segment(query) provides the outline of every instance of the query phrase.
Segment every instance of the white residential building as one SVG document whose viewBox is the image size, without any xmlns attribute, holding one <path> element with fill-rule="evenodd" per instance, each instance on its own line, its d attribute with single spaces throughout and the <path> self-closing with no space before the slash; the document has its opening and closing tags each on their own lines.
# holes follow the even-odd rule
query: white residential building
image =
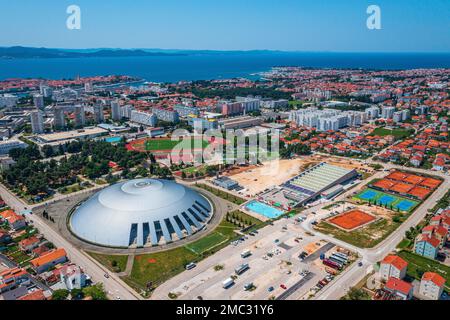
<svg viewBox="0 0 450 320">
<path fill-rule="evenodd" d="M 260 99 L 245 97 L 236 97 L 236 102 L 237 102 L 241 103 L 245 112 L 251 112 L 256 111 L 260 109 L 261 101 Z"/>
<path fill-rule="evenodd" d="M 425 272 L 422 277 L 419 289 L 419 293 L 423 298 L 431 300 L 439 300 L 442 295 L 444 288 L 445 282 L 446 282 L 444 278 L 438 274 L 433 272 Z"/>
<path fill-rule="evenodd" d="M 386 119 L 392 119 L 394 115 L 395 109 L 395 107 L 383 107 L 382 109 L 381 118 Z"/>
<path fill-rule="evenodd" d="M 63 282 L 67 288 L 68 290 L 79 289 L 80 289 L 86 286 L 86 276 L 79 266 L 78 266 L 74 264 L 70 264 L 61 268 L 60 275 L 61 282 Z"/>
<path fill-rule="evenodd" d="M 368 119 L 373 120 L 379 118 L 379 111 L 380 111 L 378 107 L 371 107 L 367 109 L 366 108 L 365 112 L 367 116 Z"/>
<path fill-rule="evenodd" d="M 402 111 L 402 121 L 406 121 L 406 120 L 410 119 L 411 115 L 411 113 L 409 109 L 405 109 L 403 110 Z"/>
<path fill-rule="evenodd" d="M 27 144 L 21 141 L 17 140 L 8 140 L 4 141 L 0 141 L 0 155 L 6 155 L 8 154 L 10 150 L 20 148 L 26 148 L 27 146 Z"/>
<path fill-rule="evenodd" d="M 66 125 L 65 120 L 65 112 L 64 108 L 60 106 L 56 106 L 54 109 L 54 120 L 53 124 L 56 129 L 61 129 L 65 128 Z"/>
<path fill-rule="evenodd" d="M 402 279 L 406 276 L 407 268 L 408 263 L 400 257 L 393 255 L 388 255 L 380 264 L 380 268 L 379 272 L 382 279 L 386 281 L 390 278 L 393 277 L 398 279 Z"/>
<path fill-rule="evenodd" d="M 132 113 L 135 109 L 132 105 L 126 105 L 121 108 L 121 114 L 122 118 L 131 119 Z"/>
<path fill-rule="evenodd" d="M 394 112 L 393 117 L 393 121 L 396 123 L 402 122 L 403 120 L 403 115 L 402 111 L 396 111 L 398 112 Z"/>
<path fill-rule="evenodd" d="M 96 104 L 95 106 L 94 104 L 93 111 L 94 115 L 94 119 L 96 123 L 103 123 L 105 119 L 104 116 L 103 105 L 101 104 Z"/>
<path fill-rule="evenodd" d="M 132 111 L 130 120 L 133 122 L 147 126 L 151 126 L 152 127 L 156 126 L 157 122 L 157 118 L 155 114 L 145 112 L 137 111 Z"/>
<path fill-rule="evenodd" d="M 161 120 L 166 122 L 177 123 L 179 122 L 179 115 L 177 111 L 176 110 L 160 108 L 153 108 L 152 110 L 154 115 L 156 115 L 158 120 Z"/>
<path fill-rule="evenodd" d="M 121 115 L 119 102 L 116 100 L 111 102 L 111 117 L 113 121 L 120 121 L 122 116 Z"/>
<path fill-rule="evenodd" d="M 34 95 L 33 99 L 35 107 L 40 110 L 44 110 L 45 107 L 44 102 L 44 96 L 40 94 L 36 94 L 38 95 Z"/>
<path fill-rule="evenodd" d="M 319 131 L 337 130 L 346 126 L 357 127 L 367 121 L 367 116 L 365 112 L 351 111 L 343 111 L 335 109 L 320 109 L 313 107 L 310 107 L 290 112 L 289 120 L 295 122 L 297 125 L 315 128 Z"/>
<path fill-rule="evenodd" d="M 15 96 L 10 94 L 2 94 L 4 95 L 0 95 L 0 107 L 10 107 L 8 108 L 14 107 L 16 106 L 18 99 L 19 98 Z"/>
<path fill-rule="evenodd" d="M 77 127 L 79 128 L 84 126 L 86 121 L 85 117 L 85 113 L 84 106 L 80 105 L 76 105 L 74 109 L 74 116 L 75 127 Z"/>
<path fill-rule="evenodd" d="M 33 133 L 38 134 L 44 133 L 44 124 L 43 115 L 41 111 L 39 109 L 38 111 L 34 111 L 30 113 L 30 115 L 32 130 Z"/>
</svg>

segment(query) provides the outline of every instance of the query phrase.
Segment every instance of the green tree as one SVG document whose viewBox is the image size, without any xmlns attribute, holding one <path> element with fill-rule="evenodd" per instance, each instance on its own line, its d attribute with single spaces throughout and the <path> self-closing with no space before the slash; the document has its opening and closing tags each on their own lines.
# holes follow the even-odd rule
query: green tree
<svg viewBox="0 0 450 320">
<path fill-rule="evenodd" d="M 94 300 L 107 300 L 107 296 L 102 283 L 99 283 L 93 286 L 87 287 L 83 289 L 83 292 L 85 296 L 90 297 Z"/>
<path fill-rule="evenodd" d="M 76 289 L 72 289 L 70 293 L 71 293 L 71 296 L 73 300 L 79 300 L 84 298 L 84 294 L 82 289 L 78 289 L 74 288 Z"/>
<path fill-rule="evenodd" d="M 365 291 L 362 289 L 351 288 L 348 292 L 346 296 L 345 295 L 344 300 L 369 300 L 370 298 L 369 294 Z"/>
<path fill-rule="evenodd" d="M 69 295 L 69 291 L 64 289 L 57 289 L 59 290 L 55 290 L 52 295 L 52 300 L 67 300 L 67 299 Z"/>
</svg>

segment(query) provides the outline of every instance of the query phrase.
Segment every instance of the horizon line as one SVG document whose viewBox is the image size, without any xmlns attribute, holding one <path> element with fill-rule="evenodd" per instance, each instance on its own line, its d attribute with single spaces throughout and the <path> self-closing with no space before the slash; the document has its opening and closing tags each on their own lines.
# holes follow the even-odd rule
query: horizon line
<svg viewBox="0 0 450 320">
<path fill-rule="evenodd" d="M 450 51 L 365 51 L 351 50 L 347 51 L 341 50 L 294 50 L 272 49 L 191 49 L 169 48 L 156 48 L 134 47 L 81 47 L 77 48 L 59 47 L 34 46 L 22 45 L 12 45 L 6 46 L 0 45 L 0 48 L 9 48 L 18 47 L 36 49 L 70 50 L 147 50 L 170 51 L 193 51 L 228 52 L 242 52 L 246 53 L 251 52 L 265 52 L 292 53 L 350 53 L 373 54 L 450 54 Z"/>
</svg>

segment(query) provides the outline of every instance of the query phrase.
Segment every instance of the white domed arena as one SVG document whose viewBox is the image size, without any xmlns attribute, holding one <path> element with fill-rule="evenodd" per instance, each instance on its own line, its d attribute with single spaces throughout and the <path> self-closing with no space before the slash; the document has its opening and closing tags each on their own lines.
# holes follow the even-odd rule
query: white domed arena
<svg viewBox="0 0 450 320">
<path fill-rule="evenodd" d="M 150 179 L 139 179 L 113 185 L 102 190 L 90 198 L 75 209 L 69 220 L 69 228 L 76 237 L 85 241 L 96 245 L 117 248 L 126 248 L 156 246 L 169 243 L 183 239 L 203 229 L 213 214 L 213 205 L 208 199 L 198 192 L 173 181 Z"/>
</svg>

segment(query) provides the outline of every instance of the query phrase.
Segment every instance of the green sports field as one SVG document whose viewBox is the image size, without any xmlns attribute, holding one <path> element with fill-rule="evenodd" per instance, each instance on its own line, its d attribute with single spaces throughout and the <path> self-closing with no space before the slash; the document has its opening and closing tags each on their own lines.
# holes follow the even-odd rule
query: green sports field
<svg viewBox="0 0 450 320">
<path fill-rule="evenodd" d="M 408 137 L 412 132 L 412 131 L 401 129 L 392 129 L 380 128 L 376 128 L 371 134 L 371 136 L 385 136 L 392 135 L 398 139 L 400 139 Z"/>
<path fill-rule="evenodd" d="M 186 248 L 198 254 L 202 254 L 202 253 L 211 249 L 217 246 L 223 242 L 228 241 L 228 237 L 216 231 L 205 237 L 191 244 L 186 245 Z"/>
<path fill-rule="evenodd" d="M 193 149 L 198 148 L 197 144 L 199 144 L 199 142 L 194 140 L 194 139 L 184 141 L 173 141 L 169 139 L 150 139 L 152 140 L 147 140 L 145 143 L 145 150 L 147 151 L 170 150 L 171 150 L 177 146 L 183 144 L 182 146 L 186 149 L 190 148 Z M 201 143 L 201 147 L 202 149 L 206 148 L 209 144 L 207 141 L 202 140 Z"/>
</svg>

